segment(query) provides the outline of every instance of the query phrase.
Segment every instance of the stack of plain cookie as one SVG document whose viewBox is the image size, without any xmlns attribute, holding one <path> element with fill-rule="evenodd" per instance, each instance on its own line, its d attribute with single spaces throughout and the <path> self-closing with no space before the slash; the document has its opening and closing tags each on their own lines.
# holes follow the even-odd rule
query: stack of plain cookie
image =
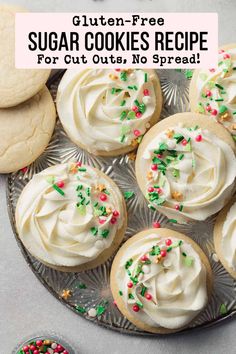
<svg viewBox="0 0 236 354">
<path fill-rule="evenodd" d="M 217 219 L 214 232 L 216 250 L 222 263 L 232 276 L 236 278 L 236 234 L 235 201 L 230 201 L 235 189 L 236 164 L 234 135 L 236 114 L 235 47 L 231 45 L 220 50 L 219 68 L 196 72 L 191 83 L 190 96 L 192 112 L 177 114 L 158 122 L 162 106 L 162 96 L 158 77 L 153 70 L 129 69 L 78 69 L 68 70 L 62 79 L 58 89 L 57 104 L 59 117 L 66 132 L 73 142 L 94 155 L 103 156 L 114 156 L 131 151 L 138 147 L 136 162 L 136 175 L 138 184 L 147 200 L 147 206 L 153 210 L 157 210 L 177 223 L 202 222 L 225 207 Z M 16 225 L 20 239 L 31 254 L 47 266 L 63 271 L 81 271 L 93 268 L 103 263 L 115 252 L 124 237 L 127 221 L 127 213 L 123 197 L 119 189 L 112 180 L 94 168 L 77 161 L 51 167 L 34 176 L 22 192 L 16 207 Z M 203 310 L 209 301 L 212 287 L 211 267 L 205 254 L 191 238 L 170 229 L 147 229 L 132 237 L 122 246 L 115 257 L 111 272 L 111 289 L 118 308 L 130 321 L 143 330 L 158 333 L 176 332 L 188 326 Z M 43 151 L 50 139 L 55 121 L 55 112 L 51 96 L 44 85 L 50 73 L 44 70 L 14 70 L 14 9 L 0 8 L 1 21 L 6 25 L 8 42 L 1 33 L 0 45 L 8 55 L 0 69 L 0 119 L 2 123 L 1 136 L 0 172 L 14 171 L 32 162 Z"/>
<path fill-rule="evenodd" d="M 54 128 L 56 115 L 53 100 L 45 84 L 50 74 L 50 70 L 15 69 L 15 12 L 24 12 L 25 10 L 17 7 L 0 5 L 0 21 L 1 25 L 0 38 L 0 123 L 1 127 L 0 132 L 0 173 L 7 173 L 16 171 L 32 163 L 45 149 L 51 137 Z"/>
</svg>

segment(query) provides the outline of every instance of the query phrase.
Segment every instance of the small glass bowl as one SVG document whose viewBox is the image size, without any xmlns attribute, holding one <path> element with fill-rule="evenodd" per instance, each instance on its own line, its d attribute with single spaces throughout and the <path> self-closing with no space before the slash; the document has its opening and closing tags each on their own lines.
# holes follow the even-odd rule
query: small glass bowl
<svg viewBox="0 0 236 354">
<path fill-rule="evenodd" d="M 28 337 L 18 344 L 13 351 L 12 354 L 21 354 L 21 349 L 25 346 L 34 341 L 40 340 L 44 340 L 46 339 L 54 341 L 58 344 L 62 345 L 64 349 L 68 351 L 69 354 L 78 354 L 78 353 L 62 336 L 53 332 L 44 332 L 38 335 L 33 335 Z"/>
</svg>

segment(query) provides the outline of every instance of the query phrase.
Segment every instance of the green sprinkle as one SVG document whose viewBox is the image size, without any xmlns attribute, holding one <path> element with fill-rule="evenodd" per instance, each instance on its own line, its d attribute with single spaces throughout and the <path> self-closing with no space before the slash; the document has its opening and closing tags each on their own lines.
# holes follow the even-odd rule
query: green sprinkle
<svg viewBox="0 0 236 354">
<path fill-rule="evenodd" d="M 52 186 L 60 195 L 64 196 L 65 195 L 64 191 L 55 184 L 52 185 Z"/>
<path fill-rule="evenodd" d="M 205 113 L 205 110 L 203 105 L 200 101 L 197 106 L 198 108 L 198 112 L 201 113 Z"/>
<path fill-rule="evenodd" d="M 194 264 L 193 263 L 194 259 L 191 257 L 187 256 L 184 258 L 184 262 L 185 266 L 190 267 Z"/>
<path fill-rule="evenodd" d="M 179 178 L 180 174 L 180 171 L 178 169 L 174 169 L 172 173 L 172 174 L 175 178 Z"/>
<path fill-rule="evenodd" d="M 180 154 L 178 157 L 178 160 L 182 160 L 184 156 L 184 154 Z"/>
<path fill-rule="evenodd" d="M 135 112 L 133 111 L 129 111 L 127 115 L 127 119 L 132 120 L 130 119 L 135 119 Z"/>
<path fill-rule="evenodd" d="M 132 85 L 134 86 L 128 86 L 127 88 L 131 90 L 136 90 L 137 92 L 138 89 L 136 85 Z"/>
<path fill-rule="evenodd" d="M 179 241 L 178 242 L 178 246 L 181 246 L 183 243 L 183 241 L 181 240 Z"/>
<path fill-rule="evenodd" d="M 86 172 L 88 170 L 86 168 L 82 167 L 81 167 L 77 170 L 80 172 Z"/>
<path fill-rule="evenodd" d="M 143 286 L 141 290 L 141 294 L 144 298 L 145 293 L 147 289 L 147 287 Z"/>
<path fill-rule="evenodd" d="M 86 206 L 81 204 L 77 207 L 77 208 L 80 215 L 85 215 L 86 213 Z"/>
<path fill-rule="evenodd" d="M 151 251 L 148 253 L 153 256 L 155 255 L 159 255 L 161 251 L 159 246 L 153 246 Z"/>
<path fill-rule="evenodd" d="M 105 311 L 106 310 L 104 306 L 100 305 L 99 304 L 96 308 L 96 312 L 97 316 L 98 316 L 102 315 Z"/>
<path fill-rule="evenodd" d="M 128 269 L 133 263 L 133 259 L 132 258 L 128 260 L 125 264 L 125 269 Z"/>
<path fill-rule="evenodd" d="M 93 235 L 96 236 L 98 232 L 98 228 L 96 227 L 92 227 L 90 230 Z"/>
<path fill-rule="evenodd" d="M 143 304 L 139 301 L 136 301 L 136 304 L 141 308 L 143 308 Z"/>
<path fill-rule="evenodd" d="M 226 106 L 225 105 L 221 105 L 219 108 L 219 113 L 222 114 L 226 112 L 228 110 Z"/>
<path fill-rule="evenodd" d="M 119 93 L 123 91 L 123 89 L 119 88 L 118 88 L 114 90 L 116 91 L 114 92 Z"/>
<path fill-rule="evenodd" d="M 134 102 L 136 106 L 139 106 L 140 104 L 138 100 L 136 99 Z"/>
<path fill-rule="evenodd" d="M 78 185 L 76 189 L 76 191 L 78 191 L 83 189 L 83 185 Z"/>
<path fill-rule="evenodd" d="M 123 143 L 125 139 L 125 135 L 122 135 L 120 139 L 120 142 Z"/>
<path fill-rule="evenodd" d="M 127 73 L 124 71 L 123 70 L 120 74 L 120 79 L 123 81 L 127 81 Z"/>
<path fill-rule="evenodd" d="M 107 238 L 109 234 L 109 230 L 108 229 L 104 229 L 103 231 L 102 229 L 101 235 L 103 238 Z"/>
<path fill-rule="evenodd" d="M 224 87 L 216 83 L 215 86 L 220 89 L 223 90 L 224 90 Z"/>
<path fill-rule="evenodd" d="M 236 115 L 236 111 L 235 111 L 231 114 Z"/>
<path fill-rule="evenodd" d="M 131 294 L 128 294 L 128 298 L 130 299 L 134 299 L 134 298 L 133 294 L 129 293 Z"/>
<path fill-rule="evenodd" d="M 98 206 L 98 202 L 95 202 L 93 206 L 96 207 Z"/>
<path fill-rule="evenodd" d="M 48 176 L 46 179 L 47 182 L 51 184 L 53 184 L 55 180 L 55 177 L 53 176 Z"/>
<path fill-rule="evenodd" d="M 177 223 L 177 220 L 175 219 L 169 219 L 168 221 L 172 223 Z"/>
<path fill-rule="evenodd" d="M 182 255 L 185 257 L 188 255 L 184 252 L 182 252 Z"/>
<path fill-rule="evenodd" d="M 81 283 L 78 285 L 79 289 L 86 289 L 87 288 L 86 284 L 82 283 Z"/>
<path fill-rule="evenodd" d="M 154 211 L 156 211 L 155 207 L 154 207 L 150 204 L 148 204 L 148 208 L 149 208 Z"/>
<path fill-rule="evenodd" d="M 114 87 L 111 89 L 111 94 L 115 94 L 116 90 Z"/>
<path fill-rule="evenodd" d="M 127 114 L 127 112 L 126 111 L 122 111 L 121 116 L 120 114 L 120 119 L 122 122 L 125 118 Z"/>
<path fill-rule="evenodd" d="M 124 192 L 124 197 L 126 201 L 130 199 L 134 196 L 134 192 L 132 191 L 128 191 Z"/>
<path fill-rule="evenodd" d="M 76 308 L 76 311 L 83 314 L 84 313 L 86 313 L 86 311 L 85 307 L 79 306 L 81 305 L 78 305 L 74 308 Z"/>
<path fill-rule="evenodd" d="M 122 100 L 120 104 L 120 106 L 124 106 L 126 102 L 126 100 Z"/>
<path fill-rule="evenodd" d="M 167 248 L 167 252 L 170 252 L 172 250 L 172 246 L 170 246 Z"/>
<path fill-rule="evenodd" d="M 229 312 L 228 311 L 227 307 L 224 303 L 220 305 L 220 310 L 219 308 L 220 315 L 225 315 Z"/>
<path fill-rule="evenodd" d="M 89 186 L 86 190 L 87 197 L 88 196 L 90 196 L 90 190 Z"/>
<path fill-rule="evenodd" d="M 220 102 L 225 100 L 223 98 L 219 98 L 214 100 L 216 101 L 214 102 Z"/>
<path fill-rule="evenodd" d="M 148 74 L 146 73 L 144 73 L 144 81 L 145 83 L 148 82 Z"/>
<path fill-rule="evenodd" d="M 146 105 L 143 103 L 139 105 L 139 111 L 143 114 L 144 113 L 146 109 Z"/>
<path fill-rule="evenodd" d="M 191 79 L 193 75 L 193 70 L 188 69 L 185 71 L 185 75 L 186 79 Z"/>
<path fill-rule="evenodd" d="M 123 294 L 123 293 L 120 289 L 119 292 L 118 292 L 121 297 Z"/>
<path fill-rule="evenodd" d="M 183 211 L 183 207 L 182 203 L 179 207 L 179 210 L 180 212 Z"/>
</svg>

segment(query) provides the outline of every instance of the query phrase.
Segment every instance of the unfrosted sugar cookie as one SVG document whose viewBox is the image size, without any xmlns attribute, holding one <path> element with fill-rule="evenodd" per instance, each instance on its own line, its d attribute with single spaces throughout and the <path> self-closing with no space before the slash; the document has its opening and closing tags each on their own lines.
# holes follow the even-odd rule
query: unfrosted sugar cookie
<svg viewBox="0 0 236 354">
<path fill-rule="evenodd" d="M 219 50 L 218 66 L 215 70 L 214 68 L 207 70 L 196 70 L 191 81 L 190 88 L 190 97 L 191 111 L 201 113 L 208 115 L 212 118 L 225 126 L 236 139 L 236 44 L 231 44 L 223 47 Z"/>
<path fill-rule="evenodd" d="M 48 144 L 52 135 L 55 125 L 56 113 L 53 100 L 48 90 L 45 86 L 40 92 L 30 99 L 15 107 L 0 109 L 0 173 L 5 173 L 14 172 L 30 164 L 40 156 Z"/>
<path fill-rule="evenodd" d="M 148 206 L 152 209 L 160 211 L 175 222 L 184 223 L 193 220 L 203 220 L 217 212 L 225 205 L 230 198 L 235 187 L 236 163 L 234 142 L 228 131 L 205 115 L 190 113 L 180 113 L 165 119 L 154 126 L 145 136 L 138 150 L 136 161 L 136 174 L 138 183 L 148 202 Z"/>
<path fill-rule="evenodd" d="M 15 69 L 15 12 L 25 12 L 25 10 L 19 7 L 4 5 L 0 5 L 0 108 L 11 107 L 23 102 L 33 96 L 43 88 L 50 74 L 50 70 L 26 69 Z"/>
<path fill-rule="evenodd" d="M 19 236 L 24 245 L 31 254 L 50 267 L 65 271 L 83 270 L 93 268 L 102 263 L 110 256 L 122 241 L 126 227 L 126 209 L 124 199 L 119 189 L 113 181 L 106 175 L 94 168 L 76 163 L 69 163 L 53 166 L 35 175 L 23 190 L 18 201 L 16 211 L 16 224 Z"/>
<path fill-rule="evenodd" d="M 66 72 L 61 81 L 58 88 L 57 103 L 58 114 L 63 126 L 71 140 L 79 146 L 96 155 L 116 155 L 133 150 L 141 140 L 142 137 L 150 127 L 158 121 L 162 106 L 162 99 L 161 90 L 158 77 L 154 70 L 86 69 L 73 69 Z"/>
<path fill-rule="evenodd" d="M 214 229 L 214 240 L 215 248 L 221 262 L 228 272 L 236 279 L 236 199 L 234 198 L 219 214 L 216 220 L 216 223 Z"/>
<path fill-rule="evenodd" d="M 168 229 L 150 229 L 141 232 L 129 239 L 121 248 L 118 252 L 112 264 L 111 277 L 111 290 L 118 307 L 122 314 L 130 320 L 134 325 L 143 330 L 155 333 L 161 333 L 176 332 L 187 326 L 205 307 L 211 292 L 211 286 L 212 278 L 210 265 L 207 258 L 198 245 L 189 238 L 182 234 Z"/>
</svg>

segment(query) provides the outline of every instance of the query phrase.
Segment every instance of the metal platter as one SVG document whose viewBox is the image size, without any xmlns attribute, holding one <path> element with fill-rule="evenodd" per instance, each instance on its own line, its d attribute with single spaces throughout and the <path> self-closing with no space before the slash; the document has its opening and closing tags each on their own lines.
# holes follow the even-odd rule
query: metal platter
<svg viewBox="0 0 236 354">
<path fill-rule="evenodd" d="M 64 131 L 58 119 L 57 121 L 54 134 L 45 152 L 28 168 L 9 175 L 7 183 L 7 200 L 9 215 L 16 240 L 30 268 L 46 288 L 62 303 L 79 315 L 97 324 L 123 333 L 154 336 L 158 336 L 139 330 L 122 315 L 114 304 L 109 285 L 109 275 L 113 257 L 102 265 L 92 270 L 79 273 L 66 273 L 48 268 L 29 254 L 18 238 L 15 223 L 15 206 L 21 191 L 34 174 L 52 165 L 65 162 L 72 159 L 76 159 L 98 168 L 108 175 L 116 182 L 123 192 L 128 191 L 133 191 L 135 196 L 127 201 L 128 216 L 129 220 L 125 240 L 145 228 L 151 227 L 153 221 L 159 221 L 163 227 L 172 228 L 189 236 L 199 244 L 207 255 L 212 267 L 214 278 L 213 294 L 207 307 L 185 331 L 212 326 L 229 318 L 236 314 L 236 281 L 226 272 L 216 256 L 214 248 L 212 236 L 215 217 L 212 217 L 205 221 L 186 225 L 173 225 L 162 215 L 149 209 L 145 200 L 137 184 L 134 171 L 134 163 L 125 155 L 113 158 L 102 158 L 93 156 L 78 147 L 71 142 Z M 189 111 L 188 93 L 190 70 L 160 70 L 158 71 L 164 98 L 164 104 L 161 116 L 162 119 L 178 112 Z M 58 84 L 63 72 L 58 70 L 49 80 L 48 86 L 55 101 Z M 87 311 L 92 308 L 101 308 L 100 314 L 95 318 L 89 317 Z M 69 289 L 72 295 L 66 300 L 61 296 L 64 289 Z"/>
</svg>

